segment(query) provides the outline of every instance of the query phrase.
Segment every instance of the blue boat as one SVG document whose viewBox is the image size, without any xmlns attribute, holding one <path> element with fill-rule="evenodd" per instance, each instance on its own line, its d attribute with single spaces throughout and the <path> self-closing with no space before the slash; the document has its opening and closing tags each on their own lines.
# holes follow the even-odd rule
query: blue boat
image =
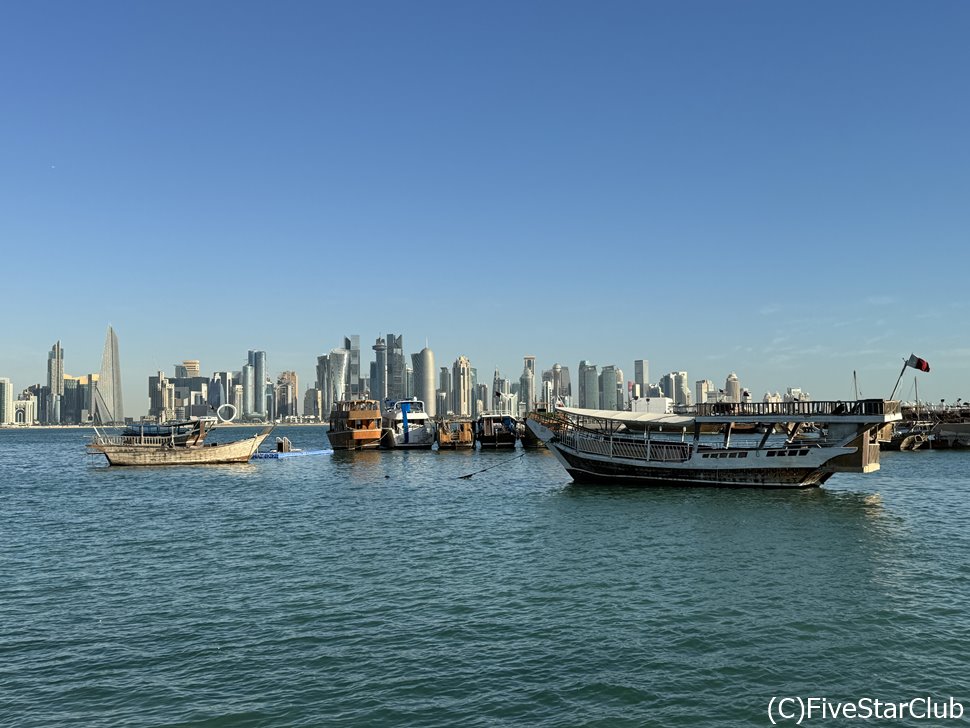
<svg viewBox="0 0 970 728">
<path fill-rule="evenodd" d="M 318 449 L 304 450 L 293 447 L 288 437 L 277 437 L 276 442 L 276 449 L 272 451 L 257 452 L 253 454 L 252 459 L 277 459 L 315 455 L 324 455 L 333 453 L 333 449 Z"/>
</svg>

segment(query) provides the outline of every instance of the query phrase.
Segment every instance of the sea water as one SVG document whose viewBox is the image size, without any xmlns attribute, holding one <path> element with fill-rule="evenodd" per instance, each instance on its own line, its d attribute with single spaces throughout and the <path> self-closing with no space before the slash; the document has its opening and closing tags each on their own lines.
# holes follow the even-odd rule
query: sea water
<svg viewBox="0 0 970 728">
<path fill-rule="evenodd" d="M 688 489 L 635 490 L 574 485 L 549 452 L 402 451 L 346 453 L 227 466 L 118 469 L 84 453 L 84 430 L 0 430 L 0 723 L 13 726 L 645 726 L 767 725 L 770 699 L 788 696 L 844 701 L 956 697 L 970 707 L 967 651 L 970 634 L 970 452 L 884 453 L 880 473 L 836 476 L 822 489 L 791 491 Z M 323 428 L 278 428 L 300 448 L 327 447 Z M 212 435 L 235 439 L 249 433 L 235 428 Z M 926 725 L 927 721 L 901 720 L 892 725 Z"/>
</svg>

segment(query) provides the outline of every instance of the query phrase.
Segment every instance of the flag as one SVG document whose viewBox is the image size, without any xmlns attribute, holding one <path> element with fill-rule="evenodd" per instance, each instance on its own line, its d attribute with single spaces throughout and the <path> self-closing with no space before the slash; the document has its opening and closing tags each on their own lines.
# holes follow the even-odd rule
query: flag
<svg viewBox="0 0 970 728">
<path fill-rule="evenodd" d="M 930 366 L 927 361 L 912 354 L 907 361 L 905 365 L 924 372 L 930 372 Z"/>
</svg>

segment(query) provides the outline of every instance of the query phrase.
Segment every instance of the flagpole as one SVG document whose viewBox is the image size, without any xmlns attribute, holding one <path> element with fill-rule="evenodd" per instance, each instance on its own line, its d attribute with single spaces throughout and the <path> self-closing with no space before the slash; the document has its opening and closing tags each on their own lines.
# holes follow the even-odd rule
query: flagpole
<svg viewBox="0 0 970 728">
<path fill-rule="evenodd" d="M 908 362 L 905 360 L 899 376 L 890 396 L 889 400 L 892 400 L 907 366 L 908 366 Z"/>
</svg>

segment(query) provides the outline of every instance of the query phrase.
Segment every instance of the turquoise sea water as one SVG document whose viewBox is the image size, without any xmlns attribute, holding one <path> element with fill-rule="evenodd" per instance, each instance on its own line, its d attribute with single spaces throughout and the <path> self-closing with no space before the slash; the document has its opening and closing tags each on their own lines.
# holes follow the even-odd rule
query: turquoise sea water
<svg viewBox="0 0 970 728">
<path fill-rule="evenodd" d="M 970 637 L 970 452 L 883 453 L 883 470 L 873 475 L 836 475 L 824 489 L 805 491 L 634 490 L 576 486 L 547 452 L 429 452 L 370 452 L 198 468 L 114 469 L 84 454 L 85 430 L 0 431 L 0 723 L 16 726 L 502 726 L 764 726 L 771 696 L 875 697 L 896 702 L 926 695 L 970 701 L 967 650 Z M 305 448 L 327 445 L 322 428 L 277 429 Z M 457 477 L 503 461 L 502 465 L 464 480 Z"/>
</svg>

